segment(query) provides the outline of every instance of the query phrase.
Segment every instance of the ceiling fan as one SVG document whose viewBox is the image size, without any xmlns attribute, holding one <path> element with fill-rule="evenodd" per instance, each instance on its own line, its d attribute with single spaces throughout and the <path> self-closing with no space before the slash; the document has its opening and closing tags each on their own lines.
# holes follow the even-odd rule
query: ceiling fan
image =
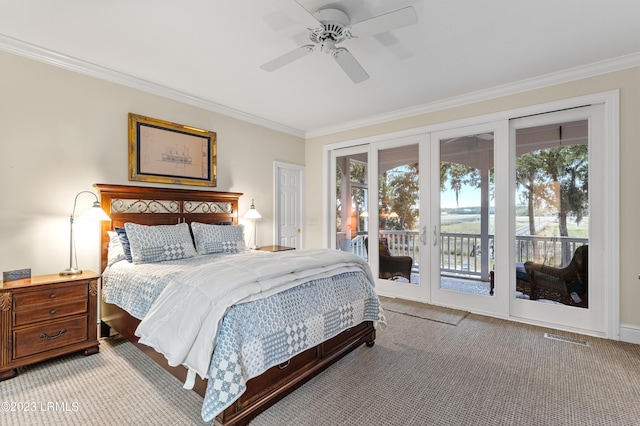
<svg viewBox="0 0 640 426">
<path fill-rule="evenodd" d="M 337 47 L 338 44 L 348 39 L 378 34 L 417 23 L 418 19 L 414 8 L 410 6 L 380 15 L 367 20 L 351 24 L 348 15 L 339 9 L 331 8 L 321 9 L 312 14 L 295 0 L 279 0 L 279 5 L 282 11 L 309 30 L 309 37 L 313 44 L 303 45 L 262 65 L 262 70 L 273 71 L 282 67 L 313 52 L 318 49 L 330 55 L 350 78 L 355 83 L 359 83 L 369 78 L 368 74 L 351 53 L 345 47 Z"/>
</svg>

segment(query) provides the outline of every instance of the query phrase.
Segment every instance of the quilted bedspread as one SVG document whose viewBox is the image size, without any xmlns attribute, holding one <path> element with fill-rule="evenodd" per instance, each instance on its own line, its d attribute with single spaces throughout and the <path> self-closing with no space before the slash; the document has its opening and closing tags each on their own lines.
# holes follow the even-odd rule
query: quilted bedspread
<svg viewBox="0 0 640 426">
<path fill-rule="evenodd" d="M 284 362 L 300 352 L 315 346 L 349 328 L 357 325 L 364 321 L 384 321 L 378 298 L 365 273 L 356 271 L 343 273 L 330 277 L 317 279 L 267 298 L 232 306 L 223 320 L 209 370 L 209 379 L 202 410 L 202 419 L 210 421 L 243 394 L 248 380 L 261 374 L 268 369 Z"/>
<path fill-rule="evenodd" d="M 209 379 L 202 412 L 203 420 L 211 420 L 245 392 L 248 380 L 337 334 L 364 321 L 384 321 L 370 269 L 364 260 L 352 254 L 334 250 L 298 250 L 249 256 L 225 256 L 172 275 L 168 282 L 141 322 L 136 332 L 141 342 L 155 349 L 166 357 L 170 365 L 185 365 L 189 371 L 186 388 L 192 387 L 196 374 Z"/>
</svg>

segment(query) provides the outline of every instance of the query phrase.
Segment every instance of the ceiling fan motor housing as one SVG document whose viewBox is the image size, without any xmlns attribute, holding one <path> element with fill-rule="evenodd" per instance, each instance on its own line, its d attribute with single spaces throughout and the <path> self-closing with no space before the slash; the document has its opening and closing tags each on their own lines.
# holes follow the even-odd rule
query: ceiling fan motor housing
<svg viewBox="0 0 640 426">
<path fill-rule="evenodd" d="M 343 12 L 337 9 L 323 9 L 316 12 L 313 16 L 321 22 L 322 26 L 318 28 L 310 29 L 309 37 L 312 42 L 321 45 L 322 50 L 326 53 L 333 53 L 335 50 L 335 45 L 351 37 L 347 29 L 349 22 L 348 16 Z"/>
</svg>

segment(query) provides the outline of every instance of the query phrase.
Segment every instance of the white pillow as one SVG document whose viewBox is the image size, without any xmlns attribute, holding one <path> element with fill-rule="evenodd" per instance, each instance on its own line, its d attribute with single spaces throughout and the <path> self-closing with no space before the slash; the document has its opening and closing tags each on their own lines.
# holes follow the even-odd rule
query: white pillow
<svg viewBox="0 0 640 426">
<path fill-rule="evenodd" d="M 246 250 L 246 246 L 244 238 L 244 225 L 215 225 L 205 224 L 194 221 L 191 225 L 196 249 L 198 254 L 225 253 L 237 253 Z"/>
<path fill-rule="evenodd" d="M 125 223 L 125 229 L 130 245 L 133 264 L 158 262 L 170 260 L 174 260 L 192 257 L 196 255 L 189 229 L 189 225 L 185 223 L 174 225 L 160 225 L 150 226 L 131 223 Z"/>
</svg>

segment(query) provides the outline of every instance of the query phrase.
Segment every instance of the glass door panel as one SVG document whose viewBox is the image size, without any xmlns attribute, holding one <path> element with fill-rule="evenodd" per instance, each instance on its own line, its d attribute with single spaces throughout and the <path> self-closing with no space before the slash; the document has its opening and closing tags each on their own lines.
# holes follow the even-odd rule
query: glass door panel
<svg viewBox="0 0 640 426">
<path fill-rule="evenodd" d="M 419 232 L 420 206 L 419 179 L 419 145 L 411 145 L 378 150 L 378 230 L 379 278 L 399 282 L 419 284 L 420 280 L 420 273 L 419 269 L 420 261 Z"/>
<path fill-rule="evenodd" d="M 516 129 L 516 194 L 515 198 L 516 298 L 583 308 L 588 308 L 587 279 L 589 262 L 578 248 L 589 244 L 589 172 L 588 119 L 558 123 Z M 529 271 L 535 274 L 531 281 L 524 267 L 524 262 L 532 262 L 528 266 Z"/>
<path fill-rule="evenodd" d="M 493 175 L 494 153 L 494 132 L 487 132 L 440 140 L 440 269 L 441 273 L 440 284 L 442 289 L 493 296 L 494 291 L 491 285 L 490 272 L 493 268 L 494 257 L 493 246 L 494 224 L 494 183 Z"/>
<path fill-rule="evenodd" d="M 367 153 L 357 152 L 335 157 L 335 163 L 335 215 L 336 233 L 335 240 L 337 249 L 353 253 L 367 259 L 367 251 L 366 242 L 369 224 L 368 215 L 368 174 Z"/>
</svg>

